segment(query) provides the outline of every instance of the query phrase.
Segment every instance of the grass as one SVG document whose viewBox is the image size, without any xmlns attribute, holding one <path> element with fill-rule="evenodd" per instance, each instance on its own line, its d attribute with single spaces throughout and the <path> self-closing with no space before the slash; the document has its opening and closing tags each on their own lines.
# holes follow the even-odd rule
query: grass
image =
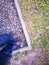
<svg viewBox="0 0 49 65">
<path fill-rule="evenodd" d="M 27 29 L 31 40 L 32 46 L 43 45 L 45 47 L 49 47 L 49 0 L 18 0 L 20 4 L 22 12 L 22 15 L 26 24 L 26 27 Z"/>
</svg>

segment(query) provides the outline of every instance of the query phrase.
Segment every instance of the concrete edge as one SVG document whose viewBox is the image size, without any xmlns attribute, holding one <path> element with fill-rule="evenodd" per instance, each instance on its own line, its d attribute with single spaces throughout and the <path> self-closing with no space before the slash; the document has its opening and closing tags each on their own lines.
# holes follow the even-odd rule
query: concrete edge
<svg viewBox="0 0 49 65">
<path fill-rule="evenodd" d="M 31 50 L 32 49 L 30 39 L 27 31 L 26 28 L 24 21 L 22 17 L 20 5 L 19 6 L 18 0 L 14 0 L 15 6 L 17 10 L 20 20 L 23 30 L 23 31 L 25 35 L 26 41 L 28 45 L 28 47 L 23 48 L 13 52 L 13 54 L 17 52 L 22 52 L 27 50 Z"/>
</svg>

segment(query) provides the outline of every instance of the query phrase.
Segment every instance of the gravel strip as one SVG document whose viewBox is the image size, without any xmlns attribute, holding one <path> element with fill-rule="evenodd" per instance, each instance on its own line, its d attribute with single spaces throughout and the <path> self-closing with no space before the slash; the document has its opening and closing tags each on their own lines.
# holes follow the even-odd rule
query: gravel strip
<svg viewBox="0 0 49 65">
<path fill-rule="evenodd" d="M 25 36 L 23 32 L 23 31 L 19 18 L 17 11 L 15 7 L 14 2 L 13 0 L 0 0 L 0 34 L 12 32 L 15 36 L 16 37 L 21 38 L 22 42 L 21 46 L 25 46 L 26 44 Z"/>
</svg>

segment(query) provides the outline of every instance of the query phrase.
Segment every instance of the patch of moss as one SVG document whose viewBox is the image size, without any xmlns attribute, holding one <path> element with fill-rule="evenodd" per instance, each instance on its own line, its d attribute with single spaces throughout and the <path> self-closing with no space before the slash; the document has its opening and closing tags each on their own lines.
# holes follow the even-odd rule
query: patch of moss
<svg viewBox="0 0 49 65">
<path fill-rule="evenodd" d="M 49 33 L 48 30 L 46 29 L 48 25 L 49 26 L 49 0 L 25 0 L 22 4 L 21 8 L 22 8 L 22 14 L 25 21 L 25 22 L 28 23 L 26 24 L 27 29 L 29 32 L 30 35 L 32 36 L 30 38 L 31 38 L 31 43 L 32 43 L 32 45 L 42 44 L 41 43 L 47 47 L 49 45 L 49 41 L 48 38 L 46 37 L 49 36 L 49 34 L 46 34 L 47 32 Z M 42 38 L 40 38 L 40 34 L 43 35 L 43 37 Z M 32 32 L 34 32 L 34 34 L 37 34 L 33 36 L 33 33 Z M 43 41 L 40 41 L 40 40 L 43 40 Z M 31 22 L 32 24 L 29 23 Z M 30 34 L 31 32 L 32 34 Z M 35 38 L 37 38 L 36 40 Z M 44 36 L 47 35 L 47 36 Z M 29 26 L 29 28 L 28 27 Z M 45 31 L 46 30 L 46 32 Z M 37 40 L 37 39 L 39 39 Z M 19 3 L 20 3 L 20 2 Z M 33 22 L 33 23 L 32 22 Z M 28 25 L 27 25 L 28 24 Z M 44 32 L 45 32 L 45 33 Z M 43 34 L 44 33 L 44 34 Z M 45 34 L 45 35 L 44 34 Z M 38 36 L 39 36 L 39 37 Z M 40 39 L 39 38 L 40 38 Z M 34 39 L 35 39 L 35 40 Z M 48 40 L 48 41 L 47 40 Z M 39 41 L 40 41 L 40 42 Z M 46 45 L 47 44 L 47 45 Z"/>
</svg>

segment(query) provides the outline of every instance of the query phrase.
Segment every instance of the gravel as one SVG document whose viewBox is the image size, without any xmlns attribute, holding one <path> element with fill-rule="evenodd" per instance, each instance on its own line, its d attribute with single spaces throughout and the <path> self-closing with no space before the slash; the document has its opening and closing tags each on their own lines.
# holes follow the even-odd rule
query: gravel
<svg viewBox="0 0 49 65">
<path fill-rule="evenodd" d="M 24 45 L 22 46 L 26 46 L 26 44 L 25 35 L 24 35 L 21 23 L 19 19 L 18 12 L 17 11 L 13 0 L 0 0 L 0 34 L 6 33 L 10 33 L 10 32 L 14 34 L 15 37 L 20 38 L 21 38 L 22 42 L 21 46 Z"/>
</svg>

